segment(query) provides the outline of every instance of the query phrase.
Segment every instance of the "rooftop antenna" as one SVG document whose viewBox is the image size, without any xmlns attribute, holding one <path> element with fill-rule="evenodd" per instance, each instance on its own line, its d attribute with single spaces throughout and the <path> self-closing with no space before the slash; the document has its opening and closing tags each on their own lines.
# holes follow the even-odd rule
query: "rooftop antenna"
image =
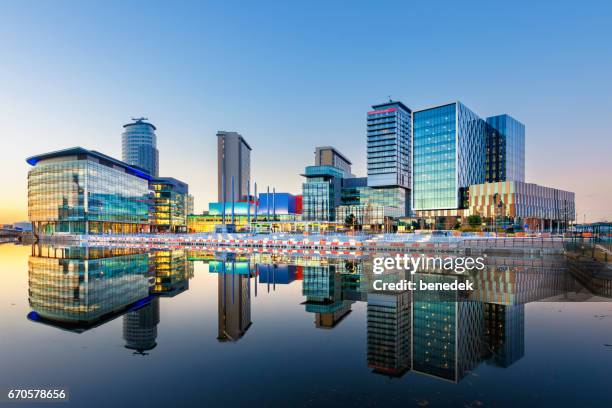
<svg viewBox="0 0 612 408">
<path fill-rule="evenodd" d="M 391 95 L 388 95 L 389 101 L 389 102 L 393 102 L 392 101 Z"/>
<path fill-rule="evenodd" d="M 132 120 L 136 122 L 148 121 L 148 118 L 143 117 L 137 118 L 132 117 Z"/>
</svg>

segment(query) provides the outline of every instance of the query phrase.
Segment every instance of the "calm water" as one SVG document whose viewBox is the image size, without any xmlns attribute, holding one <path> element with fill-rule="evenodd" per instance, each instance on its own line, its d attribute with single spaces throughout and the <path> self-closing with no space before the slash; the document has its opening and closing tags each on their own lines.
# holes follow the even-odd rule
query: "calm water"
<svg viewBox="0 0 612 408">
<path fill-rule="evenodd" d="M 460 407 L 501 406 L 612 406 L 612 303 L 582 288 L 565 269 L 563 257 L 515 258 L 488 256 L 486 270 L 471 277 L 478 282 L 478 290 L 470 294 L 400 293 L 372 293 L 370 259 L 327 259 L 193 252 L 182 250 L 146 252 L 122 248 L 61 248 L 2 245 L 0 249 L 0 388 L 67 388 L 71 405 L 84 407 L 153 406 L 456 406 Z M 453 277 L 422 275 L 420 279 L 435 281 Z"/>
</svg>

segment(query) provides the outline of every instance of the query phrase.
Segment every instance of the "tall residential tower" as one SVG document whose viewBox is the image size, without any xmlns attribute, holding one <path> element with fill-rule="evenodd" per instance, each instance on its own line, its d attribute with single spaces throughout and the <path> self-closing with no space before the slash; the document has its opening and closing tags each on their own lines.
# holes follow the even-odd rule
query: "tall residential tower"
<svg viewBox="0 0 612 408">
<path fill-rule="evenodd" d="M 159 174 L 159 153 L 156 147 L 156 127 L 150 123 L 146 122 L 147 118 L 138 118 L 129 123 L 124 125 L 124 131 L 122 135 L 122 160 L 129 165 L 137 166 L 156 178 Z"/>
<path fill-rule="evenodd" d="M 410 139 L 411 135 L 411 110 L 399 101 L 389 101 L 389 102 L 372 106 L 373 110 L 368 112 L 367 117 L 367 166 L 368 186 L 373 187 L 397 186 L 410 189 L 411 179 L 411 165 L 410 161 L 411 153 Z"/>
<path fill-rule="evenodd" d="M 233 201 L 246 201 L 248 198 L 248 183 L 250 180 L 250 153 L 252 149 L 242 136 L 236 132 L 218 131 L 217 135 L 218 139 L 217 159 L 218 167 L 218 202 Z M 234 179 L 234 193 L 232 198 L 232 176 Z"/>
</svg>

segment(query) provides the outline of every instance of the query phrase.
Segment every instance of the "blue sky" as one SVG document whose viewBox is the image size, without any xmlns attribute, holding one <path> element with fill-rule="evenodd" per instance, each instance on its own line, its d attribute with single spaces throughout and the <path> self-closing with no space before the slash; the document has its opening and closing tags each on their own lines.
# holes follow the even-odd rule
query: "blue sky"
<svg viewBox="0 0 612 408">
<path fill-rule="evenodd" d="M 196 210 L 201 211 L 216 197 L 216 130 L 239 130 L 252 146 L 252 173 L 258 184 L 296 193 L 301 189 L 300 171 L 313 161 L 314 146 L 332 144 L 353 160 L 355 173 L 365 176 L 365 116 L 371 105 L 385 100 L 389 95 L 415 109 L 458 99 L 482 116 L 509 113 L 526 124 L 526 181 L 576 191 L 579 219 L 612 219 L 612 133 L 606 121 L 612 117 L 612 6 L 606 2 L 383 2 L 154 2 L 0 1 L 0 144 L 3 154 L 0 171 L 8 176 L 0 203 L 0 223 L 27 219 L 27 155 L 79 145 L 120 158 L 120 133 L 131 116 L 146 116 L 157 126 L 161 175 L 185 179 L 196 198 Z"/>
</svg>

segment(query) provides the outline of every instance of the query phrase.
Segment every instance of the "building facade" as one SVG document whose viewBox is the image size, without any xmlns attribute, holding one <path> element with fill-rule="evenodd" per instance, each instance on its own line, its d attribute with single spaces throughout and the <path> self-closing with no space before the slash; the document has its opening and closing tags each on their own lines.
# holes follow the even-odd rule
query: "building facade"
<svg viewBox="0 0 612 408">
<path fill-rule="evenodd" d="M 525 125 L 507 114 L 503 114 L 486 118 L 486 147 L 487 151 L 486 162 L 486 182 L 513 181 L 525 182 Z"/>
<path fill-rule="evenodd" d="M 302 217 L 303 220 L 321 221 L 335 221 L 335 208 L 341 204 L 342 186 L 343 179 L 348 176 L 345 172 L 338 168 L 331 166 L 307 166 L 303 175 L 307 180 L 302 184 L 302 206 L 303 204 Z"/>
<path fill-rule="evenodd" d="M 28 174 L 28 215 L 35 235 L 48 235 L 60 233 L 79 234 L 130 233 L 147 232 L 149 228 L 149 215 L 150 195 L 148 183 L 151 179 L 149 175 L 137 168 L 95 151 L 76 147 L 31 157 L 25 160 L 33 167 Z"/>
<path fill-rule="evenodd" d="M 342 188 L 341 205 L 336 208 L 336 220 L 343 223 L 352 218 L 353 227 L 359 229 L 368 229 L 381 230 L 392 223 L 392 220 L 406 215 L 408 198 L 405 196 L 409 190 L 399 187 L 378 187 L 376 188 L 367 186 L 367 178 L 354 178 L 344 179 Z"/>
<path fill-rule="evenodd" d="M 412 207 L 414 211 L 426 210 L 463 208 L 468 187 L 473 184 L 483 183 L 485 179 L 486 148 L 485 139 L 485 122 L 460 102 L 453 103 L 413 112 L 413 168 Z"/>
<path fill-rule="evenodd" d="M 273 193 L 260 193 L 257 200 L 258 214 L 264 216 L 269 212 L 272 216 L 292 214 L 298 214 L 297 201 L 295 195 L 288 193 L 277 192 Z"/>
<path fill-rule="evenodd" d="M 247 201 L 250 179 L 250 154 L 252 149 L 242 136 L 236 132 L 219 131 L 217 134 L 217 153 L 218 175 L 217 185 L 218 187 L 218 202 L 237 201 Z M 232 193 L 232 177 L 234 181 L 233 196 Z"/>
<path fill-rule="evenodd" d="M 330 166 L 338 168 L 349 174 L 351 173 L 351 161 L 346 158 L 343 154 L 333 147 L 329 146 L 323 146 L 315 148 L 315 166 Z"/>
<path fill-rule="evenodd" d="M 526 224 L 528 229 L 566 229 L 571 221 L 575 221 L 575 193 L 518 181 L 505 181 L 507 182 L 487 183 L 469 186 L 469 214 L 497 220 L 500 225 L 516 225 L 524 227 Z"/>
<path fill-rule="evenodd" d="M 190 194 L 188 194 L 187 197 L 187 208 L 186 213 L 189 214 L 194 214 L 195 212 L 194 196 Z"/>
<path fill-rule="evenodd" d="M 189 201 L 188 198 L 188 184 L 170 177 L 159 178 L 159 177 L 150 181 L 150 187 L 153 192 L 153 196 L 150 215 L 151 228 L 152 232 L 163 232 L 178 233 L 187 231 L 187 218 Z"/>
<path fill-rule="evenodd" d="M 397 101 L 389 102 L 372 106 L 372 110 L 367 113 L 367 166 L 368 186 L 372 187 L 385 186 L 397 186 L 410 189 L 411 181 L 411 146 L 410 142 L 411 134 L 411 110 L 402 103 Z"/>
<path fill-rule="evenodd" d="M 139 167 L 151 175 L 157 177 L 159 173 L 159 153 L 156 147 L 156 127 L 150 123 L 146 122 L 146 118 L 133 119 L 133 122 L 124 125 L 124 131 L 122 135 L 122 158 L 124 162 L 130 165 Z"/>
</svg>

